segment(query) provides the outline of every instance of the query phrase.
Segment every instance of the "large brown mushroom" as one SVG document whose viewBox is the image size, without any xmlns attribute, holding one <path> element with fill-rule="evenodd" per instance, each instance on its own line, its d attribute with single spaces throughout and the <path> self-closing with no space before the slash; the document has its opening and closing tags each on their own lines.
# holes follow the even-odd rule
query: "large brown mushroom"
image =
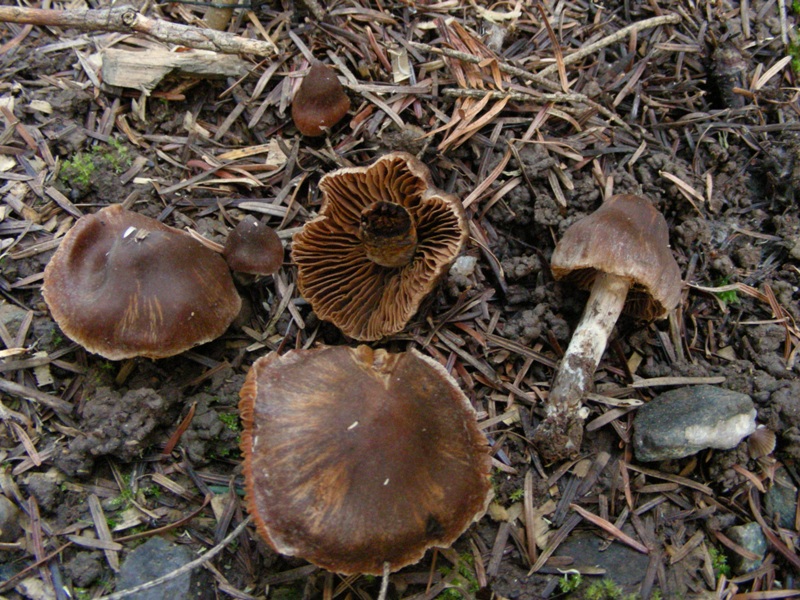
<svg viewBox="0 0 800 600">
<path fill-rule="evenodd" d="M 292 101 L 291 113 L 294 124 L 303 135 L 310 137 L 322 136 L 345 116 L 350 109 L 351 103 L 340 82 L 334 70 L 321 62 L 315 60 L 300 85 Z"/>
<path fill-rule="evenodd" d="M 534 440 L 541 455 L 547 460 L 556 460 L 579 453 L 586 410 L 581 407 L 586 392 L 591 391 L 594 373 L 607 345 L 607 341 L 623 308 L 636 318 L 646 321 L 663 318 L 678 305 L 681 295 L 681 281 L 680 270 L 669 248 L 668 227 L 663 215 L 646 199 L 635 195 L 617 195 L 611 197 L 593 213 L 571 225 L 557 245 L 551 259 L 551 268 L 554 276 L 591 290 L 583 315 L 575 330 L 550 390 L 545 409 L 545 418 L 535 433 Z"/>
<path fill-rule="evenodd" d="M 281 356 L 274 352 L 255 362 L 241 391 L 240 411 L 244 427 L 242 438 L 247 507 L 260 533 L 276 552 L 301 557 L 323 568 L 340 573 L 384 574 L 420 560 L 427 548 L 450 546 L 485 509 L 490 492 L 488 442 L 477 426 L 474 409 L 456 383 L 440 364 L 414 350 L 396 355 L 364 346 L 353 348 L 339 346 L 310 350 L 295 350 Z"/>
<path fill-rule="evenodd" d="M 468 227 L 463 207 L 459 199 L 434 187 L 427 167 L 410 154 L 399 152 L 385 155 L 369 167 L 345 168 L 325 175 L 318 184 L 324 198 L 319 216 L 306 224 L 293 238 L 292 257 L 298 269 L 298 289 L 320 318 L 331 321 L 347 335 L 358 340 L 376 340 L 402 330 L 417 311 L 420 304 L 464 247 L 468 237 Z"/>
<path fill-rule="evenodd" d="M 68 233 L 45 269 L 42 292 L 52 315 L 65 334 L 92 352 L 113 360 L 142 356 L 156 359 L 174 355 L 221 336 L 239 312 L 241 303 L 225 261 L 186 233 L 149 218 L 113 205 L 81 218 Z"/>
</svg>

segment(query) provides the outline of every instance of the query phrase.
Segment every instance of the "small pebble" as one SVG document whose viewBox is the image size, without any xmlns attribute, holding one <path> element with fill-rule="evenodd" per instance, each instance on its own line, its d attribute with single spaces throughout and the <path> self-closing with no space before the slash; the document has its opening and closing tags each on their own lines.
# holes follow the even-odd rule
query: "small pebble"
<svg viewBox="0 0 800 600">
<path fill-rule="evenodd" d="M 11 500 L 0 494 L 0 542 L 9 543 L 16 541 L 22 534 L 22 529 L 20 524 L 21 512 Z"/>
<path fill-rule="evenodd" d="M 775 470 L 774 478 L 765 495 L 764 502 L 764 513 L 768 522 L 774 521 L 774 524 L 787 529 L 794 529 L 795 516 L 798 497 L 798 491 L 788 472 L 783 466 Z"/>
<path fill-rule="evenodd" d="M 153 537 L 130 553 L 121 566 L 117 586 L 117 591 L 135 587 L 172 572 L 197 558 L 189 547 L 171 543 L 161 537 Z M 173 600 L 211 600 L 215 598 L 215 587 L 207 570 L 199 568 L 175 578 L 161 585 L 130 596 L 133 600 L 162 600 L 166 598 Z"/>
<path fill-rule="evenodd" d="M 767 544 L 766 539 L 759 524 L 755 522 L 751 522 L 741 525 L 732 527 L 725 532 L 728 537 L 737 544 L 741 546 L 746 550 L 755 554 L 760 558 L 756 559 L 749 559 L 733 552 L 730 553 L 730 563 L 733 570 L 736 575 L 742 575 L 752 571 L 760 567 L 763 561 L 767 548 Z"/>
<path fill-rule="evenodd" d="M 458 276 L 467 277 L 471 276 L 474 272 L 477 262 L 477 257 L 466 255 L 462 255 L 456 259 L 450 270 L 451 274 Z"/>
</svg>

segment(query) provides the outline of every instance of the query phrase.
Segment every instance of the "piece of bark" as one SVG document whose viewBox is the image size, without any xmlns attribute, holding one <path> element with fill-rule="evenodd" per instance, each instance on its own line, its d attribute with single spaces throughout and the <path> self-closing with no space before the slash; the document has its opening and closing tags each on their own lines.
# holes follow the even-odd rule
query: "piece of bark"
<svg viewBox="0 0 800 600">
<path fill-rule="evenodd" d="M 153 90 L 163 78 L 172 72 L 203 77 L 240 77 L 246 74 L 250 65 L 238 56 L 203 50 L 191 50 L 183 52 L 172 52 L 160 49 L 150 49 L 143 51 L 130 51 L 113 48 L 108 48 L 102 51 L 102 72 L 103 82 L 109 85 L 148 91 Z"/>
</svg>

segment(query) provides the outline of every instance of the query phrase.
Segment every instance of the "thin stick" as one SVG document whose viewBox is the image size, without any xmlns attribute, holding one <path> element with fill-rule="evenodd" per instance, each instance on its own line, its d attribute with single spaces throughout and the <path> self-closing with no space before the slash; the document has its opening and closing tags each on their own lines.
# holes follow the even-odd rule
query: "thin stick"
<svg viewBox="0 0 800 600">
<path fill-rule="evenodd" d="M 221 31 L 168 22 L 163 20 L 146 17 L 128 5 L 106 9 L 51 10 L 9 6 L 0 6 L 0 22 L 10 22 L 43 26 L 73 28 L 89 31 L 138 32 L 167 43 L 183 45 L 191 48 L 228 53 L 241 53 L 268 56 L 276 54 L 276 48 L 269 42 L 245 38 Z"/>
<path fill-rule="evenodd" d="M 535 82 L 552 91 L 561 92 L 561 88 L 558 84 L 539 75 L 523 69 L 519 68 L 498 60 L 497 62 L 499 70 L 512 75 Z M 479 57 L 474 55 L 444 47 L 440 48 L 431 46 L 427 44 L 410 41 L 409 45 L 417 49 L 461 60 L 468 63 L 477 64 L 487 61 L 485 57 Z"/>
<path fill-rule="evenodd" d="M 589 55 L 626 37 L 632 33 L 659 26 L 666 24 L 674 24 L 681 21 L 680 15 L 676 14 L 668 14 L 666 15 L 658 16 L 631 24 L 604 38 L 581 48 L 575 52 L 563 58 L 563 64 L 566 65 L 576 62 Z M 558 64 L 553 64 L 539 72 L 538 76 L 543 77 L 555 72 L 558 68 Z"/>
<path fill-rule="evenodd" d="M 379 593 L 378 600 L 386 600 L 388 591 L 389 578 L 390 574 L 390 564 L 387 560 L 383 565 L 383 574 Z"/>
<path fill-rule="evenodd" d="M 246 527 L 251 521 L 251 517 L 248 516 L 227 536 L 218 544 L 200 557 L 165 575 L 140 585 L 113 593 L 99 598 L 98 600 L 119 600 L 146 590 L 151 589 L 191 571 L 209 561 L 217 555 L 228 545 L 243 532 Z"/>
<path fill-rule="evenodd" d="M 309 11 L 314 17 L 318 21 L 322 21 L 325 17 L 326 12 L 324 7 L 316 0 L 302 0 L 303 3 Z"/>
<path fill-rule="evenodd" d="M 569 82 L 566 72 L 565 63 L 559 42 L 555 32 L 549 22 L 545 9 L 541 4 L 536 4 L 542 18 L 542 22 L 546 29 L 553 49 L 553 53 L 556 61 L 555 66 L 558 71 L 562 89 L 565 93 L 569 91 Z"/>
<path fill-rule="evenodd" d="M 24 579 L 34 571 L 38 569 L 57 556 L 65 549 L 74 544 L 71 541 L 62 545 L 52 552 L 29 565 L 22 570 L 0 584 L 0 593 L 4 592 L 13 588 L 19 582 Z"/>
<path fill-rule="evenodd" d="M 556 83 L 539 75 L 497 60 L 498 67 L 500 71 L 531 81 L 559 94 L 563 94 L 560 86 Z M 409 41 L 409 45 L 417 49 L 457 59 L 478 65 L 487 59 L 470 54 L 446 48 L 440 48 L 417 42 Z M 618 116 L 595 101 L 582 94 L 573 93 L 563 96 L 573 101 L 583 103 L 630 132 L 632 128 Z M 465 90 L 465 97 L 474 93 L 470 90 Z M 444 91 L 453 95 L 460 95 L 456 92 Z"/>
<path fill-rule="evenodd" d="M 649 549 L 644 545 L 626 534 L 616 526 L 605 519 L 596 515 L 573 503 L 569 506 L 582 517 L 596 525 L 615 537 L 620 541 L 628 545 L 634 549 L 644 554 L 649 554 Z"/>
<path fill-rule="evenodd" d="M 74 409 L 73 405 L 57 397 L 23 385 L 10 381 L 4 379 L 0 379 L 0 390 L 14 396 L 19 397 L 37 402 L 61 414 L 70 414 Z"/>
<path fill-rule="evenodd" d="M 442 91 L 444 96 L 482 98 L 488 95 L 494 99 L 508 98 L 514 101 L 531 101 L 538 100 L 542 102 L 570 103 L 583 104 L 595 110 L 603 116 L 630 131 L 630 126 L 617 115 L 608 109 L 580 93 L 565 93 L 561 92 L 549 94 L 526 94 L 522 92 L 509 92 L 493 90 L 488 90 L 453 88 L 447 88 Z"/>
</svg>

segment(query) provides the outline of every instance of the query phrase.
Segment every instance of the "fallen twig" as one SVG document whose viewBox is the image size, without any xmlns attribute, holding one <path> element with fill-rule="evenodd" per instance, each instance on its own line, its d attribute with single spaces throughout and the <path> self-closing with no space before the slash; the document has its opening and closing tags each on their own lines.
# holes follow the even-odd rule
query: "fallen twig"
<svg viewBox="0 0 800 600">
<path fill-rule="evenodd" d="M 44 405 L 61 414 L 70 414 L 74 408 L 73 405 L 57 397 L 38 390 L 33 388 L 2 379 L 0 379 L 0 390 L 11 395 L 31 400 Z"/>
<path fill-rule="evenodd" d="M 632 33 L 667 24 L 675 24 L 681 21 L 681 16 L 677 14 L 667 14 L 640 21 L 623 28 L 612 34 L 594 43 L 583 46 L 575 52 L 563 58 L 563 64 L 567 65 L 578 61 L 585 57 L 626 37 Z M 558 64 L 552 64 L 538 73 L 538 77 L 544 77 L 554 72 L 558 69 Z"/>
<path fill-rule="evenodd" d="M 105 9 L 50 10 L 10 6 L 0 6 L 0 22 L 10 22 L 52 27 L 68 27 L 89 31 L 135 32 L 145 34 L 162 42 L 181 45 L 192 48 L 227 53 L 240 53 L 264 56 L 274 55 L 277 51 L 273 43 L 259 40 L 249 39 L 220 31 L 170 22 L 144 16 L 129 5 Z"/>
</svg>

